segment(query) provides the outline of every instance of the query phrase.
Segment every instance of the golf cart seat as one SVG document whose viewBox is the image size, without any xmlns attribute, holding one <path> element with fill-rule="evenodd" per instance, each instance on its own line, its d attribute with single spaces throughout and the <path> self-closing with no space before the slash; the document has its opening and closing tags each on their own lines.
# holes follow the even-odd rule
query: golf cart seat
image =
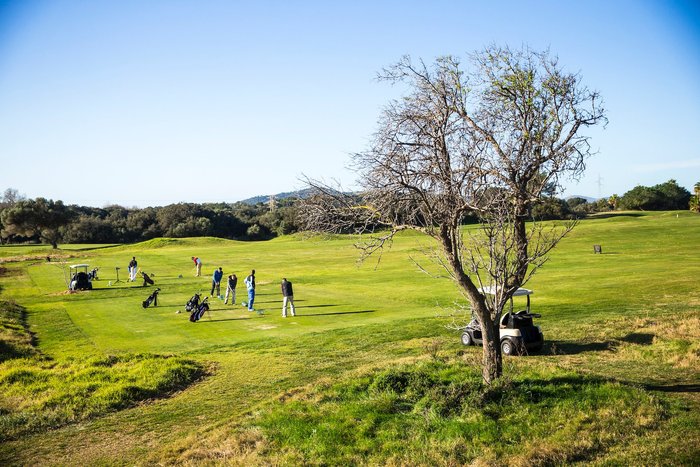
<svg viewBox="0 0 700 467">
<path fill-rule="evenodd" d="M 538 314 L 529 313 L 527 310 L 522 310 L 517 312 L 509 312 L 503 315 L 501 321 L 500 328 L 513 329 L 521 329 L 533 326 L 533 322 L 532 318 L 538 318 L 541 316 Z"/>
</svg>

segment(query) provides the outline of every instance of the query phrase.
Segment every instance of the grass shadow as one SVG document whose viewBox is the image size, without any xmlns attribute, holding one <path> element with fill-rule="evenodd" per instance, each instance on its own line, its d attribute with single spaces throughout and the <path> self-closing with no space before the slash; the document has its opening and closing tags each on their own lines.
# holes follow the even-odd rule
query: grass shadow
<svg viewBox="0 0 700 467">
<path fill-rule="evenodd" d="M 68 249 L 58 248 L 62 251 L 94 251 L 107 249 L 122 246 L 122 244 L 110 244 L 106 245 L 98 246 L 94 247 L 78 248 L 70 248 Z"/>
<path fill-rule="evenodd" d="M 553 355 L 576 355 L 582 353 L 588 352 L 611 351 L 615 349 L 616 343 L 612 341 L 592 342 L 587 343 L 567 341 L 549 341 L 545 343 L 545 353 L 549 353 Z"/>
<path fill-rule="evenodd" d="M 316 313 L 304 315 L 298 315 L 295 317 L 304 317 L 327 316 L 336 315 L 355 314 L 372 313 L 376 311 L 377 310 L 360 310 L 358 311 L 344 311 L 346 312 L 341 311 L 337 312 L 321 313 Z"/>
<path fill-rule="evenodd" d="M 228 318 L 210 319 L 203 318 L 196 322 L 201 323 L 209 323 L 222 322 L 231 321 L 246 320 L 253 319 L 250 317 L 245 316 L 247 317 Z"/>
</svg>

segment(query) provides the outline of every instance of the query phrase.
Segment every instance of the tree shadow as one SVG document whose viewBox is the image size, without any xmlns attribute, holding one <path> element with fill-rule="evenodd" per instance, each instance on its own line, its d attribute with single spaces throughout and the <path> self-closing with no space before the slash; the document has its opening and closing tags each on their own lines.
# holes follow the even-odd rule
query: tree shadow
<svg viewBox="0 0 700 467">
<path fill-rule="evenodd" d="M 586 343 L 567 341 L 545 341 L 545 353 L 549 353 L 553 355 L 575 355 L 586 352 L 612 351 L 616 349 L 616 344 L 614 341 L 592 342 Z"/>
<path fill-rule="evenodd" d="M 651 345 L 655 336 L 654 334 L 646 333 L 631 333 L 621 339 L 622 341 L 635 344 L 642 345 Z"/>
<path fill-rule="evenodd" d="M 700 384 L 684 384 L 662 385 L 647 385 L 642 386 L 646 389 L 649 390 L 672 393 L 700 393 Z"/>
<path fill-rule="evenodd" d="M 589 216 L 588 219 L 605 219 L 615 217 L 642 217 L 645 215 L 641 213 L 628 212 L 623 213 L 598 213 L 592 216 Z"/>
</svg>

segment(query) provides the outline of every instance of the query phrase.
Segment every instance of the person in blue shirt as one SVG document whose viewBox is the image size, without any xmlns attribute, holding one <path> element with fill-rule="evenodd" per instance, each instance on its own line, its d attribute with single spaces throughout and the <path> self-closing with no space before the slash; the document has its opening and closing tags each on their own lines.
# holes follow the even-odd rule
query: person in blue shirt
<svg viewBox="0 0 700 467">
<path fill-rule="evenodd" d="M 214 271 L 212 279 L 212 287 L 210 295 L 214 296 L 214 291 L 216 288 L 216 296 L 218 297 L 220 294 L 220 284 L 223 277 L 223 271 L 221 267 L 218 268 L 218 269 Z"/>
<path fill-rule="evenodd" d="M 248 294 L 248 301 L 247 303 L 248 311 L 254 311 L 255 287 L 255 270 L 252 270 L 250 275 L 245 278 L 244 282 L 246 286 Z"/>
</svg>

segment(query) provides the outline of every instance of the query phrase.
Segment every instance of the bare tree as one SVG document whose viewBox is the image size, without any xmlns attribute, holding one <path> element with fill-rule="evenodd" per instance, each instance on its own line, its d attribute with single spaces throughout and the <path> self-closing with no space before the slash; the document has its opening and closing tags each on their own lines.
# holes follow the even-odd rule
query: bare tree
<svg viewBox="0 0 700 467">
<path fill-rule="evenodd" d="M 7 188 L 4 192 L 2 198 L 0 198 L 0 209 L 12 206 L 18 202 L 26 199 L 25 195 L 20 194 L 18 190 L 14 188 Z"/>
<path fill-rule="evenodd" d="M 492 46 L 472 55 L 468 74 L 455 57 L 438 58 L 431 67 L 406 57 L 380 74 L 380 80 L 407 85 L 408 94 L 385 107 L 370 149 L 353 157 L 362 188 L 360 199 L 310 180 L 319 193 L 308 199 L 300 211 L 309 230 L 364 233 L 360 247 L 367 256 L 389 245 L 395 233 L 407 229 L 418 230 L 438 240 L 443 265 L 464 294 L 481 324 L 484 339 L 483 378 L 488 384 L 503 374 L 498 326 L 504 307 L 513 295 L 547 259 L 547 255 L 574 226 L 570 223 L 559 227 L 534 222 L 530 211 L 545 193 L 559 192 L 563 177 L 577 177 L 584 171 L 586 158 L 591 154 L 588 137 L 580 133 L 583 128 L 606 122 L 599 95 L 585 88 L 576 74 L 565 73 L 550 54 Z M 478 217 L 482 229 L 468 236 L 461 225 L 469 214 Z M 489 301 L 480 289 L 487 285 L 498 293 Z"/>
</svg>

